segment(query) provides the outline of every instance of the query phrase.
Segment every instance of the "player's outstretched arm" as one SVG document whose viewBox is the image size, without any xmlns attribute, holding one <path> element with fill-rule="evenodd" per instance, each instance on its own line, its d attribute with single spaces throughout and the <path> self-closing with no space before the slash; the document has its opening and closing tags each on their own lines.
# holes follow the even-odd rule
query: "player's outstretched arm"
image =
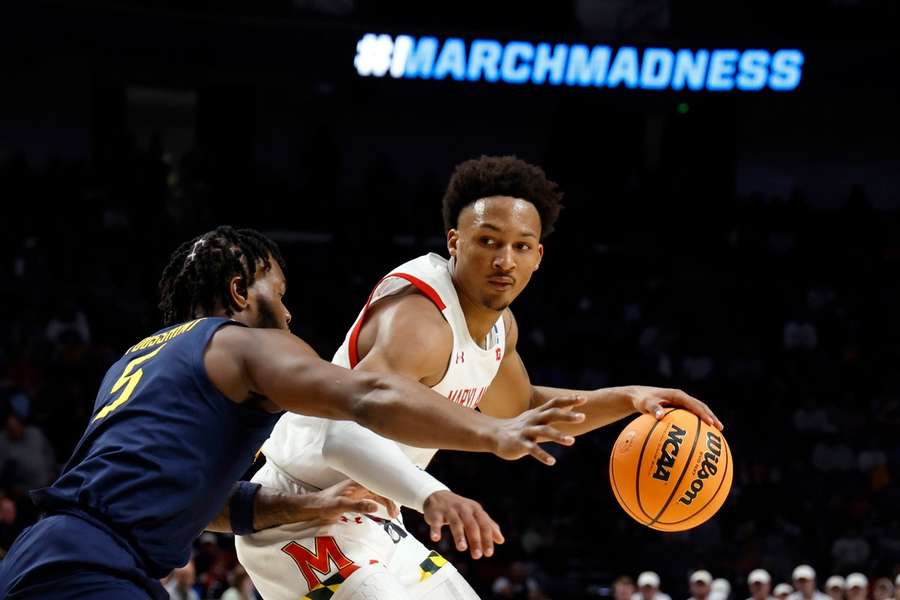
<svg viewBox="0 0 900 600">
<path fill-rule="evenodd" d="M 494 453 L 506 459 L 517 459 L 529 454 L 550 465 L 554 459 L 537 445 L 537 439 L 546 439 L 569 446 L 574 440 L 555 429 L 555 423 L 579 421 L 583 416 L 570 410 L 584 401 L 580 398 L 562 398 L 512 419 L 498 419 L 459 407 L 422 385 L 396 375 L 347 370 L 320 359 L 310 347 L 295 336 L 280 330 L 227 326 L 218 331 L 206 349 L 204 362 L 209 378 L 222 393 L 236 402 L 242 402 L 255 395 L 261 395 L 285 410 L 313 416 L 355 421 L 386 437 L 414 446 Z"/>
<path fill-rule="evenodd" d="M 258 531 L 282 525 L 300 522 L 316 522 L 327 523 L 335 521 L 344 513 L 351 512 L 366 514 L 377 512 L 379 503 L 394 517 L 400 511 L 394 502 L 372 492 L 356 482 L 348 480 L 320 491 L 297 494 L 263 486 L 256 491 L 252 498 L 252 529 Z M 234 533 L 232 525 L 231 498 L 222 511 L 205 529 L 223 533 Z"/>
<path fill-rule="evenodd" d="M 532 385 L 526 369 L 516 349 L 518 330 L 513 314 L 508 311 L 507 350 L 494 381 L 481 403 L 482 411 L 493 416 L 505 418 L 542 405 L 555 397 L 575 394 L 585 396 L 586 402 L 579 410 L 585 414 L 584 422 L 559 424 L 559 429 L 575 436 L 600 428 L 637 412 L 649 414 L 662 419 L 665 407 L 680 407 L 697 414 L 707 424 L 722 429 L 723 425 L 706 404 L 678 389 L 643 386 L 628 386 L 605 388 L 594 390 L 574 390 Z"/>
</svg>

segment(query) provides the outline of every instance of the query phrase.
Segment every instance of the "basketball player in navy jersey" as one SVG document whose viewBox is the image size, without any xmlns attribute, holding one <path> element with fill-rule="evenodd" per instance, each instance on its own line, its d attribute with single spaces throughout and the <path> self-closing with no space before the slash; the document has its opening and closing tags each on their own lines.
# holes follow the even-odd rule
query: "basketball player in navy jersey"
<svg viewBox="0 0 900 600">
<path fill-rule="evenodd" d="M 172 256 L 160 283 L 166 328 L 132 346 L 108 372 L 101 384 L 89 425 L 62 474 L 52 486 L 31 493 L 44 517 L 17 539 L 0 566 L 0 597 L 11 599 L 57 599 L 126 600 L 168 597 L 156 580 L 189 561 L 192 541 L 219 514 L 234 485 L 284 410 L 330 418 L 354 420 L 386 436 L 406 443 L 491 452 L 512 460 L 530 453 L 547 463 L 549 457 L 535 445 L 538 436 L 567 444 L 573 442 L 549 424 L 582 418 L 571 410 L 581 399 L 562 398 L 551 408 L 513 420 L 500 420 L 459 409 L 426 388 L 401 377 L 349 371 L 320 360 L 308 345 L 286 331 L 291 318 L 281 299 L 286 290 L 283 261 L 274 243 L 255 232 L 221 227 L 182 245 Z"/>
<path fill-rule="evenodd" d="M 418 257 L 389 272 L 376 286 L 332 362 L 354 369 L 402 375 L 428 386 L 454 403 L 497 417 L 512 418 L 544 405 L 559 395 L 580 395 L 588 400 L 579 408 L 587 417 L 582 421 L 559 425 L 570 435 L 581 435 L 640 411 L 662 419 L 665 405 L 691 410 L 711 426 L 723 427 L 706 404 L 680 390 L 642 386 L 629 386 L 580 391 L 533 385 L 517 350 L 518 326 L 509 307 L 537 271 L 544 253 L 542 241 L 552 230 L 561 208 L 561 194 L 540 168 L 511 157 L 484 157 L 459 164 L 449 183 L 443 206 L 449 261 L 436 253 Z M 327 561 L 317 565 L 320 575 L 309 569 L 310 558 L 300 550 L 289 557 L 282 549 L 332 547 L 354 565 L 383 564 L 394 578 L 366 598 L 391 599 L 474 600 L 478 597 L 451 564 L 414 538 L 398 520 L 389 529 L 366 519 L 328 526 L 295 523 L 240 538 L 236 543 L 238 556 L 267 600 L 291 600 L 299 589 L 312 598 L 339 579 L 333 600 L 352 600 L 365 567 L 350 573 L 330 571 Z M 376 492 L 423 513 L 428 523 L 464 501 L 424 471 L 437 449 L 401 447 L 353 423 L 322 422 L 295 414 L 285 414 L 262 449 L 269 462 L 253 479 L 275 487 L 317 489 L 348 476 Z M 458 551 L 468 550 L 475 559 L 492 554 L 492 546 L 482 531 L 456 518 L 450 526 Z M 432 542 L 440 539 L 440 528 L 431 527 Z"/>
</svg>

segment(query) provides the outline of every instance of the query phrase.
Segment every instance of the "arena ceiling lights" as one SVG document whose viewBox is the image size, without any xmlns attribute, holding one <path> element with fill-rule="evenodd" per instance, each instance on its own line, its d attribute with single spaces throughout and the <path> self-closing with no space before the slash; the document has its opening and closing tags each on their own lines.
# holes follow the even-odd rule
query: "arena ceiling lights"
<svg viewBox="0 0 900 600">
<path fill-rule="evenodd" d="M 798 49 L 697 49 L 569 44 L 561 43 L 502 42 L 494 39 L 476 39 L 469 42 L 460 38 L 416 37 L 405 35 L 367 33 L 358 40 L 354 65 L 359 75 L 364 77 L 496 83 L 651 90 L 680 90 L 724 92 L 794 91 L 801 82 L 804 53 Z"/>
</svg>

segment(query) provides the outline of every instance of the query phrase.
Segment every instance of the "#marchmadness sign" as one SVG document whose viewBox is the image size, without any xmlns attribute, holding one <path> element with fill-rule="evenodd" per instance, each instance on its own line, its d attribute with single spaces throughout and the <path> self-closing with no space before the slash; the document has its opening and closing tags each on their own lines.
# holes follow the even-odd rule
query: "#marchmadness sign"
<svg viewBox="0 0 900 600">
<path fill-rule="evenodd" d="M 358 40 L 354 65 L 358 74 L 364 77 L 455 81 L 623 89 L 727 92 L 792 91 L 801 83 L 804 53 L 797 49 L 698 49 L 570 44 L 558 43 L 503 42 L 491 39 L 464 40 L 459 38 L 420 37 L 367 33 Z"/>
</svg>

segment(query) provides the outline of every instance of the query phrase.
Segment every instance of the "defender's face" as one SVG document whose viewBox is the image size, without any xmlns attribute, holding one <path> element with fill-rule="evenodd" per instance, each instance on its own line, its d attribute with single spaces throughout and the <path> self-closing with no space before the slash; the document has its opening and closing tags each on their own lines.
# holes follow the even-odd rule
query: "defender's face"
<svg viewBox="0 0 900 600">
<path fill-rule="evenodd" d="M 258 264 L 254 282 L 247 290 L 247 309 L 235 314 L 235 319 L 251 327 L 258 328 L 276 328 L 288 330 L 292 316 L 282 301 L 286 291 L 286 278 L 279 264 L 270 256 L 270 268 L 266 271 L 261 264 Z"/>
<path fill-rule="evenodd" d="M 535 206 L 526 200 L 503 196 L 496 196 L 478 200 L 459 213 L 458 228 L 448 231 L 448 251 L 456 260 L 454 279 L 464 295 L 471 301 L 494 311 L 502 311 L 520 294 L 538 267 L 543 255 L 543 247 L 540 242 L 541 226 L 540 216 Z"/>
</svg>

